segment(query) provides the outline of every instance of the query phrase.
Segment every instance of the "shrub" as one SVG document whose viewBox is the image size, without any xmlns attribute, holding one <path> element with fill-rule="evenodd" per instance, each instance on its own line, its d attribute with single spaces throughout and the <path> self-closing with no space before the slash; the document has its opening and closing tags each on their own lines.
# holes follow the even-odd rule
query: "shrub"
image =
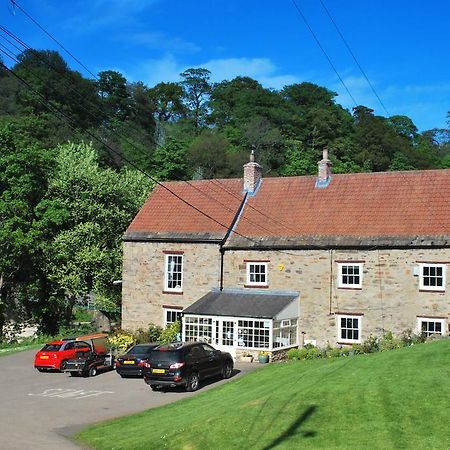
<svg viewBox="0 0 450 450">
<path fill-rule="evenodd" d="M 298 360 L 300 359 L 299 356 L 300 349 L 296 348 L 292 348 L 287 351 L 287 359 L 290 360 Z"/>
<path fill-rule="evenodd" d="M 161 333 L 158 342 L 161 343 L 166 343 L 173 342 L 177 341 L 181 331 L 181 325 L 179 321 L 177 321 L 167 326 Z"/>
<path fill-rule="evenodd" d="M 287 355 L 289 360 L 302 360 L 306 359 L 309 349 L 305 347 L 303 348 L 293 348 L 289 350 L 288 349 Z"/>
<path fill-rule="evenodd" d="M 120 352 L 122 352 L 126 350 L 135 343 L 135 339 L 133 335 L 123 330 L 117 330 L 108 338 L 109 342 L 113 349 L 115 349 Z"/>
<path fill-rule="evenodd" d="M 382 351 L 397 349 L 403 346 L 402 343 L 401 339 L 395 338 L 392 333 L 390 331 L 384 334 L 384 335 L 379 342 L 379 350 Z"/>
<path fill-rule="evenodd" d="M 370 336 L 362 343 L 362 347 L 363 353 L 371 353 L 378 352 L 380 348 L 379 345 L 379 338 L 375 336 Z"/>
<path fill-rule="evenodd" d="M 322 352 L 317 348 L 315 347 L 311 347 L 313 348 L 308 348 L 306 349 L 307 351 L 305 359 L 314 359 L 319 358 L 322 356 Z"/>
<path fill-rule="evenodd" d="M 411 329 L 407 329 L 401 334 L 400 339 L 402 343 L 403 346 L 408 346 L 416 344 L 425 342 L 426 341 L 426 337 L 425 333 L 414 333 Z"/>
<path fill-rule="evenodd" d="M 162 328 L 154 324 L 150 324 L 146 330 L 139 328 L 134 334 L 135 339 L 137 343 L 154 343 L 159 342 L 161 334 L 163 330 Z"/>
</svg>

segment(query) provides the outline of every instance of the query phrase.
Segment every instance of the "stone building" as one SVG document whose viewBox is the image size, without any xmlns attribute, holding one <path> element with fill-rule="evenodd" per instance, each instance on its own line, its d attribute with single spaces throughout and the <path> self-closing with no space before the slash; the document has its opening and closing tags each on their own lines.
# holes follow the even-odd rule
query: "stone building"
<svg viewBox="0 0 450 450">
<path fill-rule="evenodd" d="M 429 334 L 448 334 L 450 307 L 449 284 L 446 273 L 450 260 L 450 170 L 347 174 L 332 175 L 330 160 L 325 150 L 317 176 L 262 178 L 261 166 L 252 159 L 244 167 L 244 179 L 210 180 L 165 183 L 155 189 L 124 235 L 123 301 L 123 327 L 129 329 L 145 327 L 150 323 L 164 326 L 183 316 L 183 338 L 187 340 L 202 339 L 234 353 L 263 350 L 276 351 L 310 342 L 319 346 L 359 343 L 370 335 L 379 335 L 386 331 L 398 333 L 408 329 Z"/>
</svg>

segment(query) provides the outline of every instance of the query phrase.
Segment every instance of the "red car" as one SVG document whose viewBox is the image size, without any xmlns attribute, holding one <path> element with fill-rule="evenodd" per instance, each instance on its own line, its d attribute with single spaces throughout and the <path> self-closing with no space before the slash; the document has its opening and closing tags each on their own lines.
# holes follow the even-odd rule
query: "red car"
<svg viewBox="0 0 450 450">
<path fill-rule="evenodd" d="M 75 338 L 66 338 L 48 343 L 35 355 L 34 366 L 39 372 L 50 371 L 62 371 L 65 369 L 67 360 L 76 358 L 77 354 L 91 352 L 93 349 L 93 342 L 108 336 L 104 334 L 97 334 L 95 335 L 80 336 Z"/>
</svg>

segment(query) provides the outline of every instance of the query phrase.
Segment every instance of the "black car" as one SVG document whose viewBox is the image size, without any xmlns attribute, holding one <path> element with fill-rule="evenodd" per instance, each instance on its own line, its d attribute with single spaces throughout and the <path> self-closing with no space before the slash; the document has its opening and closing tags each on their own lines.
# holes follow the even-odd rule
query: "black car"
<svg viewBox="0 0 450 450">
<path fill-rule="evenodd" d="M 153 350 L 147 363 L 144 364 L 144 379 L 146 383 L 150 385 L 153 390 L 163 387 L 169 387 L 184 386 L 188 392 L 197 390 L 201 381 L 207 378 L 220 375 L 224 378 L 231 377 L 233 370 L 233 360 L 230 354 L 213 348 L 209 344 L 197 342 L 190 342 L 188 343 L 175 343 L 160 345 Z"/>
<path fill-rule="evenodd" d="M 153 349 L 159 345 L 157 344 L 137 344 L 132 347 L 124 354 L 120 356 L 116 359 L 116 370 L 119 375 L 123 378 L 130 376 L 142 376 L 143 374 L 144 363 L 147 361 Z"/>
</svg>

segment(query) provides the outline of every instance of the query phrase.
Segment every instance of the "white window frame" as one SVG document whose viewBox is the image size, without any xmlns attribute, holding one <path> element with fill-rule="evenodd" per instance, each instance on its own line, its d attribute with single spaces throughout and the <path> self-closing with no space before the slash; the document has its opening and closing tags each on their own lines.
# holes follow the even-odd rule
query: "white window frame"
<svg viewBox="0 0 450 450">
<path fill-rule="evenodd" d="M 420 263 L 419 266 L 420 270 L 419 271 L 419 289 L 426 291 L 433 291 L 444 292 L 446 287 L 446 264 L 430 263 Z M 424 284 L 424 267 L 431 268 L 442 268 L 442 286 L 429 286 Z"/>
<path fill-rule="evenodd" d="M 341 262 L 337 263 L 338 265 L 338 278 L 337 283 L 339 288 L 358 289 L 362 289 L 363 277 L 363 269 L 364 263 L 348 261 L 349 262 Z M 349 267 L 350 266 L 354 267 L 358 267 L 359 271 L 359 283 L 354 283 L 352 284 L 343 282 L 343 266 Z"/>
<path fill-rule="evenodd" d="M 418 317 L 417 320 L 417 324 L 418 332 L 420 333 L 424 333 L 428 336 L 431 336 L 432 334 L 445 335 L 446 333 L 446 319 L 441 318 L 425 317 Z M 424 331 L 422 328 L 422 323 L 424 322 L 429 322 L 440 323 L 441 325 L 441 333 L 431 333 L 428 331 Z"/>
<path fill-rule="evenodd" d="M 166 253 L 165 256 L 164 282 L 164 291 L 173 292 L 182 292 L 183 290 L 183 278 L 184 260 L 184 256 L 183 254 L 175 253 Z M 169 287 L 169 262 L 171 257 L 177 257 L 181 258 L 181 276 L 180 285 L 174 288 Z"/>
<path fill-rule="evenodd" d="M 337 321 L 338 337 L 337 341 L 340 343 L 347 343 L 352 344 L 357 343 L 361 343 L 362 323 L 362 316 L 348 315 L 343 314 L 337 316 L 338 320 Z M 342 338 L 342 333 L 341 335 L 342 328 L 341 323 L 341 319 L 348 319 L 357 320 L 358 322 L 358 326 L 356 329 L 358 330 L 358 339 L 354 339 Z M 356 328 L 351 328 L 351 329 L 355 329 Z"/>
<path fill-rule="evenodd" d="M 247 282 L 246 285 L 251 286 L 268 286 L 268 264 L 267 262 L 257 261 L 247 261 L 246 264 L 246 271 L 247 275 L 246 278 Z M 251 281 L 251 273 L 250 268 L 253 264 L 254 267 L 256 265 L 265 267 L 264 268 L 265 279 L 263 282 L 259 282 Z"/>
<path fill-rule="evenodd" d="M 170 308 L 163 308 L 164 314 L 164 326 L 165 328 L 175 322 L 175 321 L 168 321 L 167 318 L 167 313 L 175 313 L 177 317 L 176 321 L 179 320 L 180 317 L 181 319 L 182 310 L 178 309 Z"/>
</svg>

